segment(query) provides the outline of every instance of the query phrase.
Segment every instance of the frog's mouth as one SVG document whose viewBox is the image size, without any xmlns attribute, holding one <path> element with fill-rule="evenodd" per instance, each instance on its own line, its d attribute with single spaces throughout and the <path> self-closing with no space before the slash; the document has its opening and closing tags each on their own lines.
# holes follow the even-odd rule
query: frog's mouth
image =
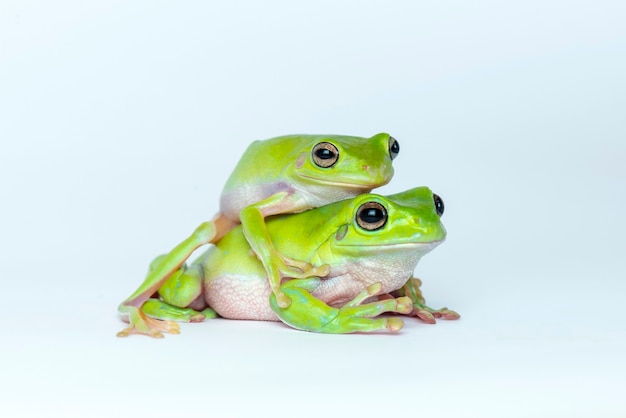
<svg viewBox="0 0 626 418">
<path fill-rule="evenodd" d="M 354 248 L 366 249 L 371 248 L 382 251 L 394 251 L 401 249 L 412 250 L 424 254 L 430 251 L 446 240 L 442 239 L 428 242 L 418 242 L 390 243 L 386 244 L 382 243 L 378 243 L 373 239 L 371 244 L 366 243 L 356 244 L 348 244 L 342 245 L 340 241 L 336 244 L 345 248 L 349 247 Z"/>
<path fill-rule="evenodd" d="M 384 182 L 374 183 L 355 183 L 334 181 L 313 176 L 301 175 L 301 177 L 314 181 L 322 185 L 334 186 L 346 189 L 350 189 L 355 190 L 366 192 L 370 191 L 375 188 L 380 187 L 388 183 L 390 180 Z"/>
</svg>

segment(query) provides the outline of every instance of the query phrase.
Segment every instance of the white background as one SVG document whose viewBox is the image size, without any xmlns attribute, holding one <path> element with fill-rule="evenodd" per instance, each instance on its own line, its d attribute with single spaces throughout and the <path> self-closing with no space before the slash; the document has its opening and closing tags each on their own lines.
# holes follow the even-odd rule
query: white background
<svg viewBox="0 0 626 418">
<path fill-rule="evenodd" d="M 626 417 L 625 221 L 626 199 L 626 7 L 623 1 L 319 1 L 311 2 L 251 2 L 4 1 L 0 6 L 0 255 L 1 275 L 0 414 L 4 416 L 122 417 L 151 416 L 295 416 L 580 417 Z M 448 241 L 424 258 L 416 270 L 429 304 L 457 309 L 463 319 L 430 326 L 409 318 L 400 334 L 332 336 L 298 332 L 281 324 L 221 320 L 182 325 L 182 334 L 156 341 L 142 336 L 115 338 L 122 326 L 115 307 L 138 286 L 152 257 L 170 249 L 216 211 L 222 185 L 250 141 L 290 133 L 333 133 L 369 136 L 382 131 L 390 132 L 401 144 L 394 181 L 380 191 L 387 194 L 426 184 L 445 199 Z"/>
</svg>

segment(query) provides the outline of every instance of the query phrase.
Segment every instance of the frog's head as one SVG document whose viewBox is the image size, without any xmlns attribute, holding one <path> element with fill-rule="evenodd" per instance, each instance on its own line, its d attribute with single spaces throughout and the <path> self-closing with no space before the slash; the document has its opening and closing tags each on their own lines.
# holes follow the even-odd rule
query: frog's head
<svg viewBox="0 0 626 418">
<path fill-rule="evenodd" d="M 369 138 L 334 135 L 310 135 L 304 136 L 303 146 L 300 150 L 294 166 L 294 174 L 302 181 L 319 184 L 334 185 L 346 189 L 356 189 L 362 192 L 387 184 L 393 176 L 392 160 L 399 154 L 399 143 L 387 133 L 381 133 Z"/>
<path fill-rule="evenodd" d="M 351 222 L 340 226 L 336 231 L 334 246 L 343 253 L 365 254 L 369 252 L 384 253 L 389 251 L 397 253 L 402 248 L 420 257 L 430 251 L 445 239 L 446 231 L 440 220 L 443 213 L 444 207 L 442 199 L 426 187 L 419 187 L 386 197 L 375 194 L 363 194 L 353 200 L 350 209 L 352 214 Z"/>
</svg>

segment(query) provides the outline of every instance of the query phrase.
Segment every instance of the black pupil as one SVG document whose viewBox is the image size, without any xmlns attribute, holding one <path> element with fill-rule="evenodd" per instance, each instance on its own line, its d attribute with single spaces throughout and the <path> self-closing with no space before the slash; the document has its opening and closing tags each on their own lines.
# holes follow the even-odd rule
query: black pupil
<svg viewBox="0 0 626 418">
<path fill-rule="evenodd" d="M 330 159 L 334 157 L 334 153 L 330 150 L 325 148 L 323 148 L 316 151 L 316 156 L 320 158 L 321 159 Z"/>
<path fill-rule="evenodd" d="M 437 214 L 441 216 L 444 212 L 444 205 L 443 201 L 438 195 L 434 195 L 434 201 L 436 209 Z"/>
<path fill-rule="evenodd" d="M 360 217 L 364 222 L 369 223 L 374 223 L 378 222 L 382 219 L 383 219 L 384 214 L 383 214 L 382 210 L 381 210 L 377 208 L 370 208 L 365 210 L 360 213 Z"/>
<path fill-rule="evenodd" d="M 399 143 L 396 141 L 395 140 L 392 144 L 391 149 L 392 153 L 398 154 L 399 152 Z"/>
</svg>

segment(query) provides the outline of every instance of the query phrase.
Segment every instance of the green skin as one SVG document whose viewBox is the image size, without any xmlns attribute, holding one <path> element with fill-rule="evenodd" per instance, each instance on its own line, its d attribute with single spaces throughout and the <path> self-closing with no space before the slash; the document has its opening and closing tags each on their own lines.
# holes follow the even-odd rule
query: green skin
<svg viewBox="0 0 626 418">
<path fill-rule="evenodd" d="M 309 331 L 331 333 L 372 332 L 380 330 L 397 331 L 403 326 L 402 320 L 396 317 L 375 318 L 385 312 L 390 312 L 417 316 L 431 323 L 438 317 L 455 320 L 459 315 L 445 308 L 435 310 L 426 306 L 419 290 L 420 281 L 412 276 L 419 259 L 444 240 L 446 233 L 436 209 L 432 192 L 424 186 L 386 197 L 374 194 L 366 194 L 293 215 L 282 215 L 266 220 L 267 230 L 275 248 L 286 256 L 315 265 L 329 265 L 326 277 L 295 278 L 282 284 L 281 289 L 293 302 L 286 308 L 280 306 L 267 281 L 267 273 L 246 239 L 242 227 L 235 228 L 189 266 L 183 266 L 159 288 L 159 298 L 152 298 L 144 304 L 141 311 L 149 322 L 155 322 L 153 328 L 173 333 L 180 332 L 176 321 L 198 322 L 218 315 L 234 319 L 279 320 L 295 328 Z M 384 208 L 383 224 L 370 222 L 373 218 L 361 218 L 361 210 L 374 204 Z M 151 269 L 162 261 L 156 259 Z"/>
<path fill-rule="evenodd" d="M 123 337 L 131 333 L 141 333 L 157 337 L 162 335 L 160 331 L 172 332 L 170 325 L 152 322 L 141 313 L 141 307 L 171 276 L 176 274 L 192 253 L 201 246 L 217 242 L 232 229 L 241 223 L 243 233 L 265 269 L 268 282 L 281 307 L 289 307 L 290 299 L 280 288 L 282 278 L 304 278 L 314 276 L 322 277 L 327 275 L 329 266 L 324 264 L 314 265 L 299 258 L 286 256 L 275 247 L 266 227 L 265 218 L 271 215 L 299 212 L 356 196 L 388 183 L 393 175 L 392 160 L 399 151 L 391 146 L 397 142 L 385 132 L 368 138 L 332 135 L 295 135 L 279 137 L 252 143 L 244 154 L 228 180 L 223 190 L 218 214 L 210 221 L 202 223 L 191 235 L 168 253 L 154 261 L 146 278 L 138 289 L 119 305 L 118 312 L 130 321 L 130 326 L 117 334 Z M 338 157 L 332 166 L 321 167 L 314 157 L 315 146 L 321 143 L 330 143 L 335 147 Z"/>
</svg>

